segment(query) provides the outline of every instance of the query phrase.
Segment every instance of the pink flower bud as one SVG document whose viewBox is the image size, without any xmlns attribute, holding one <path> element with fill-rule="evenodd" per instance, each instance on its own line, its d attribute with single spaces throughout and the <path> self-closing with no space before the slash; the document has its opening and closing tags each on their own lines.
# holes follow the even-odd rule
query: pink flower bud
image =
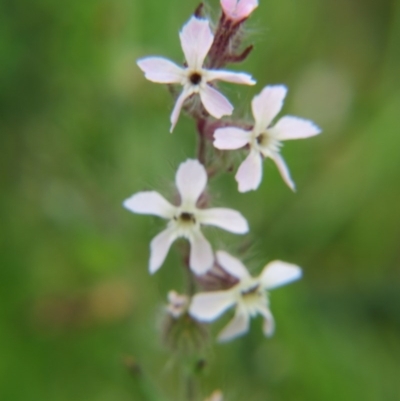
<svg viewBox="0 0 400 401">
<path fill-rule="evenodd" d="M 241 21 L 249 17 L 249 16 L 258 6 L 258 0 L 221 0 L 221 5 L 224 13 L 227 18 L 236 21 Z"/>
</svg>

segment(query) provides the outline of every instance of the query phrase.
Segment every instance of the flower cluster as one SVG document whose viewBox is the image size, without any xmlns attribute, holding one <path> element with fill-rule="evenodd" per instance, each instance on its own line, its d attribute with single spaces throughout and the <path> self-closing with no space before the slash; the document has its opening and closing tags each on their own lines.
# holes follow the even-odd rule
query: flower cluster
<svg viewBox="0 0 400 401">
<path fill-rule="evenodd" d="M 187 294 L 181 295 L 174 291 L 169 292 L 167 312 L 172 320 L 187 318 L 193 319 L 200 324 L 214 321 L 230 308 L 235 308 L 234 317 L 218 336 L 220 341 L 230 340 L 246 333 L 249 329 L 251 316 L 261 315 L 264 321 L 263 330 L 265 336 L 272 336 L 275 326 L 270 307 L 268 291 L 296 280 L 302 276 L 301 267 L 281 261 L 272 261 L 265 266 L 257 277 L 252 277 L 241 261 L 222 250 L 214 252 L 211 244 L 204 235 L 202 230 L 204 226 L 214 226 L 235 234 L 246 234 L 250 230 L 247 221 L 237 210 L 209 206 L 211 196 L 207 187 L 209 179 L 216 173 L 215 166 L 223 170 L 223 161 L 215 162 L 222 154 L 221 150 L 243 150 L 248 154 L 235 174 L 239 193 L 258 189 L 262 180 L 263 160 L 269 158 L 274 161 L 285 183 L 294 191 L 295 186 L 285 162 L 280 153 L 283 141 L 311 137 L 321 133 L 320 129 L 311 121 L 292 116 L 285 116 L 273 122 L 281 111 L 288 89 L 283 85 L 267 85 L 252 99 L 251 106 L 254 121 L 222 117 L 232 115 L 234 108 L 228 99 L 218 90 L 217 83 L 221 81 L 251 86 L 256 83 L 249 73 L 225 70 L 226 64 L 241 62 L 251 53 L 252 45 L 241 51 L 240 47 L 243 37 L 243 24 L 258 6 L 258 0 L 221 0 L 222 14 L 214 31 L 208 19 L 204 17 L 201 5 L 183 27 L 179 36 L 185 60 L 182 66 L 160 56 L 141 58 L 137 63 L 147 79 L 153 82 L 167 84 L 176 101 L 170 119 L 170 133 L 174 130 L 182 111 L 195 120 L 199 136 L 198 159 L 188 159 L 179 165 L 175 178 L 177 201 L 171 203 L 156 191 L 139 192 L 124 201 L 124 207 L 133 213 L 154 215 L 167 220 L 167 225 L 150 243 L 149 271 L 153 274 L 162 266 L 174 241 L 179 238 L 185 238 L 190 246 L 188 253 L 183 256 L 185 266 L 192 275 L 192 281 L 202 288 L 202 292 L 195 293 L 192 288 Z M 209 400 L 223 399 L 221 392 L 215 392 Z"/>
</svg>

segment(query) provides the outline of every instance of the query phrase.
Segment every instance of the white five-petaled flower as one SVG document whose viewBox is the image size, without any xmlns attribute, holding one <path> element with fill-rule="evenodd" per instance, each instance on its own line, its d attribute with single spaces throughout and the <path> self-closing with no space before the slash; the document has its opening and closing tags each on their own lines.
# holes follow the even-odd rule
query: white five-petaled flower
<svg viewBox="0 0 400 401">
<path fill-rule="evenodd" d="M 195 319 L 205 322 L 210 322 L 216 319 L 229 308 L 235 305 L 236 309 L 235 315 L 233 319 L 223 330 L 219 336 L 219 341 L 227 341 L 248 332 L 250 322 L 250 318 L 259 314 L 263 316 L 264 320 L 264 324 L 263 331 L 266 336 L 272 336 L 274 329 L 274 320 L 269 308 L 269 303 L 267 291 L 291 282 L 300 278 L 302 274 L 301 269 L 295 265 L 280 261 L 273 261 L 266 265 L 259 276 L 255 278 L 250 276 L 245 266 L 237 259 L 223 251 L 218 251 L 216 255 L 218 263 L 229 273 L 239 280 L 238 284 L 227 290 L 201 293 L 195 295 L 189 308 L 189 312 Z"/>
<path fill-rule="evenodd" d="M 176 101 L 174 108 L 171 115 L 171 133 L 173 130 L 179 117 L 180 111 L 186 99 L 197 92 L 200 95 L 201 101 L 207 111 L 213 116 L 218 119 L 225 115 L 232 115 L 233 107 L 229 101 L 218 91 L 212 87 L 209 83 L 217 80 L 241 84 L 253 85 L 256 83 L 249 74 L 243 73 L 238 73 L 222 70 L 214 70 L 202 68 L 204 61 L 213 43 L 214 36 L 210 28 L 208 20 L 192 17 L 184 26 L 180 34 L 180 39 L 183 51 L 186 59 L 187 67 L 182 68 L 169 60 L 162 57 L 149 57 L 138 60 L 137 64 L 145 74 L 146 78 L 153 82 L 169 84 L 179 84 L 183 86 L 183 90 Z"/>
<path fill-rule="evenodd" d="M 295 187 L 285 162 L 280 154 L 281 141 L 306 138 L 318 135 L 322 131 L 311 121 L 291 116 L 284 116 L 272 127 L 271 123 L 281 109 L 288 89 L 280 84 L 275 86 L 266 86 L 259 95 L 255 96 L 252 101 L 252 110 L 255 122 L 253 129 L 248 131 L 234 127 L 229 127 L 217 129 L 214 134 L 214 146 L 219 149 L 238 149 L 248 145 L 251 152 L 240 166 L 235 177 L 238 183 L 239 191 L 244 192 L 257 189 L 261 182 L 262 176 L 262 164 L 263 158 L 271 158 L 276 164 L 284 181 L 294 191 Z"/>
<path fill-rule="evenodd" d="M 221 6 L 224 12 L 225 16 L 234 21 L 240 21 L 244 19 L 249 17 L 249 16 L 258 6 L 258 0 L 221 0 Z"/>
<path fill-rule="evenodd" d="M 200 275 L 205 273 L 212 267 L 214 260 L 213 252 L 210 244 L 203 235 L 200 229 L 201 225 L 213 225 L 237 234 L 244 234 L 248 232 L 248 225 L 246 219 L 237 211 L 225 208 L 219 208 L 201 209 L 197 207 L 197 203 L 207 184 L 207 173 L 204 167 L 196 160 L 190 159 L 180 165 L 176 174 L 175 182 L 181 198 L 181 203 L 178 207 L 171 204 L 156 191 L 140 192 L 124 201 L 124 207 L 135 213 L 155 215 L 169 220 L 168 227 L 153 239 L 150 246 L 151 251 L 149 269 L 151 273 L 156 272 L 163 263 L 173 242 L 180 237 L 187 238 L 191 245 L 189 264 L 194 273 Z"/>
</svg>

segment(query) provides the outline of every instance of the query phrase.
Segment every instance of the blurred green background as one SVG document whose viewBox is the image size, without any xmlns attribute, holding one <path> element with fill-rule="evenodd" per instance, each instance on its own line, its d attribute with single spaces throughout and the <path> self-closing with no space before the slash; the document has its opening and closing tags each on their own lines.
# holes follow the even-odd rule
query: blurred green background
<svg viewBox="0 0 400 401">
<path fill-rule="evenodd" d="M 0 139 L 1 159 L 0 370 L 0 401 L 147 401 L 141 392 L 142 380 L 132 377 L 125 368 L 127 358 L 133 358 L 144 370 L 143 380 L 149 380 L 171 400 L 180 401 L 183 392 L 170 352 L 161 344 L 159 331 L 168 289 L 183 290 L 178 253 L 174 247 L 161 271 L 152 278 L 147 273 L 149 240 L 164 226 L 160 220 L 131 214 L 122 208 L 121 201 L 136 191 L 155 188 L 167 196 L 172 194 L 174 173 L 179 163 L 195 155 L 196 136 L 192 121 L 182 115 L 173 136 L 168 133 L 172 101 L 166 88 L 146 81 L 135 64 L 136 58 L 152 54 L 183 60 L 177 33 L 197 5 L 193 0 L 95 0 L 58 2 L 53 0 L 2 0 L 0 4 Z M 287 142 L 283 152 L 299 191 L 294 194 L 285 186 L 273 163 L 265 163 L 263 184 L 257 192 L 238 195 L 233 174 L 220 176 L 212 184 L 214 203 L 241 210 L 253 229 L 246 239 L 251 248 L 244 254 L 250 268 L 257 273 L 267 261 L 278 258 L 302 265 L 305 279 L 272 293 L 272 308 L 278 327 L 273 339 L 263 339 L 258 318 L 248 336 L 224 345 L 216 345 L 207 355 L 208 362 L 200 386 L 205 395 L 220 387 L 229 401 L 381 401 L 400 400 L 400 122 L 400 0 L 260 0 L 260 6 L 247 25 L 248 43 L 255 43 L 255 51 L 239 69 L 252 73 L 259 83 L 253 88 L 224 85 L 224 92 L 236 106 L 236 115 L 250 115 L 249 101 L 265 84 L 286 83 L 290 89 L 284 112 L 312 119 L 323 128 L 324 134 L 311 140 Z M 241 238 L 210 230 L 216 247 L 229 242 L 229 250 L 238 255 Z M 208 1 L 212 17 L 218 18 L 218 0 Z M 229 316 L 225 316 L 214 328 L 217 332 Z"/>
</svg>

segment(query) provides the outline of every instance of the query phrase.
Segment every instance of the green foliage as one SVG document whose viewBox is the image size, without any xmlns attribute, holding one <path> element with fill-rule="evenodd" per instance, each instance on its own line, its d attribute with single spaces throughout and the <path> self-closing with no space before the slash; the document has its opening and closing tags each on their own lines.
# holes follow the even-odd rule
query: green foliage
<svg viewBox="0 0 400 401">
<path fill-rule="evenodd" d="M 198 4 L 191 1 L 98 0 L 57 2 L 46 0 L 4 0 L 0 5 L 0 130 L 1 166 L 0 353 L 0 399 L 7 401 L 144 401 L 145 394 L 165 394 L 165 398 L 176 401 L 183 393 L 168 350 L 163 348 L 159 332 L 167 290 L 184 288 L 178 253 L 172 251 L 161 271 L 151 278 L 147 272 L 149 240 L 160 230 L 161 222 L 131 214 L 121 207 L 122 200 L 139 190 L 154 189 L 169 195 L 175 170 L 181 161 L 194 156 L 195 130 L 190 120 L 182 116 L 172 136 L 168 132 L 172 103 L 167 90 L 144 79 L 134 60 L 144 55 L 159 54 L 182 61 L 177 32 Z M 233 175 L 219 176 L 212 184 L 214 203 L 240 210 L 248 219 L 252 230 L 243 257 L 256 272 L 270 259 L 283 259 L 303 266 L 304 280 L 272 293 L 272 309 L 277 322 L 277 334 L 270 340 L 263 339 L 258 320 L 247 337 L 213 348 L 200 379 L 204 396 L 221 387 L 228 401 L 355 401 L 397 401 L 400 393 L 400 299 L 400 208 L 399 117 L 400 25 L 400 2 L 396 0 L 369 1 L 343 0 L 260 0 L 260 6 L 247 25 L 250 39 L 255 42 L 255 51 L 241 67 L 259 80 L 255 89 L 226 85 L 223 90 L 237 107 L 236 113 L 249 114 L 249 100 L 267 83 L 286 83 L 290 90 L 284 112 L 312 119 L 325 130 L 319 138 L 288 143 L 282 151 L 297 184 L 298 194 L 289 192 L 272 163 L 265 163 L 263 182 L 258 192 L 238 195 Z M 147 375 L 144 384 L 127 369 L 126 358 L 133 358 Z M 236 237 L 229 251 L 240 254 Z"/>
</svg>

